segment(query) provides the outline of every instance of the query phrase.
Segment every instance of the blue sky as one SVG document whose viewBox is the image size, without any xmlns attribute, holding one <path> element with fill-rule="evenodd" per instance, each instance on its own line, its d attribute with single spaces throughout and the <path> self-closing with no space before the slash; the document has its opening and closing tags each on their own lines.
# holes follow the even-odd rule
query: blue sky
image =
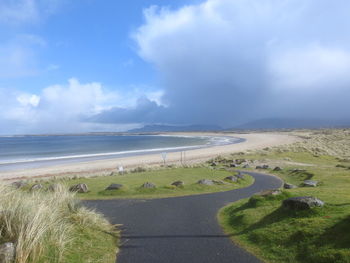
<svg viewBox="0 0 350 263">
<path fill-rule="evenodd" d="M 144 0 L 116 1 L 79 0 L 1 0 L 0 5 L 0 134 L 105 131 L 120 131 L 153 123 L 176 124 L 213 124 L 229 127 L 249 121 L 264 118 L 303 118 L 348 119 L 350 91 L 350 19 L 348 14 L 350 3 L 346 0 L 331 2 L 327 0 Z"/>
</svg>

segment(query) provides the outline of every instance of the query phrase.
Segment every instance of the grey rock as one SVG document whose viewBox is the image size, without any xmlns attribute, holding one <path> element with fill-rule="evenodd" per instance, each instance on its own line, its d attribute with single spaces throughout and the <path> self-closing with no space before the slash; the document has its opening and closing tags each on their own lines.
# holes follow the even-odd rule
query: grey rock
<svg viewBox="0 0 350 263">
<path fill-rule="evenodd" d="M 41 189 L 44 187 L 40 184 L 36 184 L 32 185 L 32 187 L 30 189 L 30 191 L 36 191 Z"/>
<path fill-rule="evenodd" d="M 77 184 L 70 187 L 69 189 L 71 192 L 86 193 L 89 191 L 88 186 L 84 183 L 79 183 L 81 184 Z"/>
<path fill-rule="evenodd" d="M 17 182 L 13 182 L 11 185 L 15 188 L 18 189 L 22 188 L 27 185 L 27 183 L 23 181 L 15 181 Z"/>
<path fill-rule="evenodd" d="M 267 196 L 273 196 L 278 195 L 282 193 L 281 190 L 277 189 L 273 189 L 271 190 L 266 190 L 259 193 L 258 195 L 266 197 Z"/>
<path fill-rule="evenodd" d="M 249 164 L 245 164 L 241 167 L 246 168 L 250 168 L 250 165 Z"/>
<path fill-rule="evenodd" d="M 197 184 L 204 185 L 213 185 L 214 183 L 212 180 L 208 179 L 202 179 L 198 181 Z"/>
<path fill-rule="evenodd" d="M 294 185 L 289 183 L 284 183 L 284 187 L 283 185 L 284 189 L 293 189 L 298 187 Z"/>
<path fill-rule="evenodd" d="M 13 243 L 9 242 L 5 243 L 0 245 L 0 263 L 10 263 L 14 262 L 15 256 L 15 246 Z"/>
<path fill-rule="evenodd" d="M 282 171 L 282 168 L 277 166 L 277 167 L 274 168 L 273 171 Z"/>
<path fill-rule="evenodd" d="M 236 164 L 232 163 L 230 165 L 231 169 L 232 168 L 236 167 Z"/>
<path fill-rule="evenodd" d="M 141 187 L 141 188 L 145 188 L 149 189 L 156 188 L 156 185 L 150 182 L 148 182 L 144 183 Z"/>
<path fill-rule="evenodd" d="M 310 187 L 316 187 L 318 183 L 318 181 L 309 180 L 305 180 L 303 183 L 303 186 Z"/>
<path fill-rule="evenodd" d="M 245 159 L 236 159 L 235 162 L 236 164 L 240 165 L 247 162 L 247 160 Z"/>
<path fill-rule="evenodd" d="M 184 186 L 184 182 L 182 181 L 176 181 L 171 184 L 172 185 L 177 187 L 181 187 Z"/>
<path fill-rule="evenodd" d="M 210 166 L 216 166 L 218 165 L 214 162 L 212 162 L 211 161 Z"/>
<path fill-rule="evenodd" d="M 226 183 L 224 181 L 220 180 L 212 180 L 214 184 L 219 185 L 225 185 Z"/>
<path fill-rule="evenodd" d="M 268 169 L 269 167 L 269 165 L 266 165 L 266 164 L 262 166 L 262 169 Z"/>
<path fill-rule="evenodd" d="M 304 196 L 302 197 L 295 197 L 289 198 L 283 201 L 282 206 L 288 209 L 298 210 L 302 210 L 309 209 L 315 207 L 322 207 L 324 206 L 324 202 L 314 197 L 310 196 Z"/>
<path fill-rule="evenodd" d="M 111 184 L 104 190 L 118 190 L 122 188 L 124 186 L 121 184 Z"/>
<path fill-rule="evenodd" d="M 238 180 L 239 179 L 235 176 L 228 176 L 223 179 L 231 182 L 237 182 Z"/>
<path fill-rule="evenodd" d="M 240 172 L 238 172 L 235 176 L 239 179 L 244 179 L 245 176 L 243 176 L 245 175 Z"/>
</svg>

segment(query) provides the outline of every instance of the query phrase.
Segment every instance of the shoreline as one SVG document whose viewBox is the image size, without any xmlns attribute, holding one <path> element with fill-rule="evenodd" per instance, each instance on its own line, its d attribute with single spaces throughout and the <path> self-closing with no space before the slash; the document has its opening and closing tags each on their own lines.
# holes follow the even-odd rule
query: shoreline
<svg viewBox="0 0 350 263">
<path fill-rule="evenodd" d="M 20 170 L 0 171 L 0 178 L 4 180 L 39 178 L 77 175 L 82 176 L 107 175 L 118 170 L 118 166 L 122 166 L 126 169 L 131 169 L 139 166 L 146 167 L 158 167 L 164 163 L 160 153 L 153 153 L 147 154 L 124 157 L 106 159 L 89 161 L 85 161 L 63 164 L 48 166 L 37 168 L 32 168 Z M 182 164 L 190 165 L 197 164 L 206 161 L 219 155 L 223 155 L 241 151 L 254 150 L 285 144 L 289 144 L 298 141 L 296 137 L 288 134 L 274 133 L 248 133 L 244 134 L 228 133 L 181 132 L 176 133 L 161 133 L 165 135 L 192 136 L 222 136 L 239 138 L 245 140 L 242 142 L 217 146 L 211 146 L 199 149 L 185 150 L 186 159 Z M 166 164 L 171 165 L 181 165 L 181 151 L 167 152 Z"/>
</svg>

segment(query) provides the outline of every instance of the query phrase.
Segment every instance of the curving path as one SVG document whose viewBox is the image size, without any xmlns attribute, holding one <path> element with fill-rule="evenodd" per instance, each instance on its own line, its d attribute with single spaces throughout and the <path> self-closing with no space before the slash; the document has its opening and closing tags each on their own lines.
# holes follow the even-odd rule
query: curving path
<svg viewBox="0 0 350 263">
<path fill-rule="evenodd" d="M 131 199 L 127 200 L 84 201 L 85 206 L 94 208 L 108 217 L 113 224 L 123 224 L 122 231 L 121 250 L 118 256 L 118 263 L 219 263 L 233 262 L 246 263 L 262 262 L 252 255 L 232 243 L 228 236 L 224 234 L 217 221 L 217 213 L 219 209 L 227 204 L 252 195 L 260 191 L 281 187 L 282 181 L 275 177 L 259 173 L 245 172 L 253 176 L 255 180 L 254 184 L 246 188 L 217 193 L 180 197 L 146 200 Z"/>
</svg>

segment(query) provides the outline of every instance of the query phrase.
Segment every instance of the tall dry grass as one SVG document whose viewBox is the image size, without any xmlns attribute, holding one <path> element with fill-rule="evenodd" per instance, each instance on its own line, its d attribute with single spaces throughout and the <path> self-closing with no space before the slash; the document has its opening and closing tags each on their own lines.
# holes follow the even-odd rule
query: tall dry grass
<svg viewBox="0 0 350 263">
<path fill-rule="evenodd" d="M 73 239 L 73 228 L 77 226 L 86 227 L 95 227 L 106 231 L 110 230 L 110 224 L 99 214 L 78 205 L 73 193 L 71 193 L 61 184 L 54 192 L 46 191 L 39 191 L 30 193 L 15 189 L 0 183 L 0 239 L 2 243 L 7 242 L 13 242 L 16 246 L 16 250 L 15 263 L 43 263 L 64 262 L 64 253 L 69 244 Z"/>
</svg>

